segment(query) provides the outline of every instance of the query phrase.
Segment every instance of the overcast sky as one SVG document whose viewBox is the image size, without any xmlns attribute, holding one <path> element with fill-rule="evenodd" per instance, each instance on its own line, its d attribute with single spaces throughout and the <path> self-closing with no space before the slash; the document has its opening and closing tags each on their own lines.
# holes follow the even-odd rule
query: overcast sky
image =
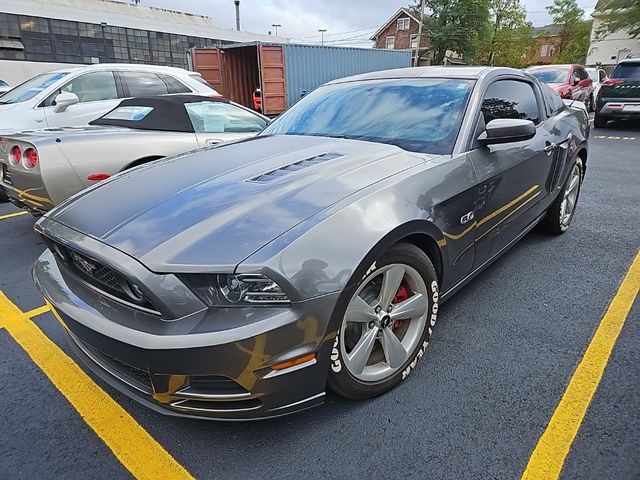
<svg viewBox="0 0 640 480">
<path fill-rule="evenodd" d="M 300 42 L 319 42 L 321 36 L 317 29 L 326 28 L 325 43 L 358 46 L 371 46 L 368 37 L 399 8 L 408 4 L 412 0 L 245 0 L 241 0 L 241 26 L 243 30 L 260 33 L 266 33 L 270 30 L 275 31 L 271 24 L 282 24 L 278 29 L 278 34 Z M 207 15 L 211 17 L 217 25 L 227 28 L 235 28 L 235 13 L 233 0 L 142 0 L 142 4 Z M 550 23 L 550 19 L 544 7 L 551 4 L 552 0 L 520 0 L 528 12 L 529 19 L 536 27 Z M 587 16 L 591 13 L 597 0 L 578 0 L 578 4 L 584 9 Z"/>
</svg>

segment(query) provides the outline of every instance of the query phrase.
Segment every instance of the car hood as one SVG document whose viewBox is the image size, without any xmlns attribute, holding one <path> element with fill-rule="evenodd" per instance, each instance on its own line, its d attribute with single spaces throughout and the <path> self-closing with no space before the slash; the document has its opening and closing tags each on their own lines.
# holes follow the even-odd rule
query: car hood
<svg viewBox="0 0 640 480">
<path fill-rule="evenodd" d="M 98 186 L 82 193 L 50 212 L 47 217 L 112 246 L 138 259 L 154 272 L 228 271 L 261 247 L 307 218 L 352 194 L 401 171 L 424 163 L 428 156 L 409 153 L 395 146 L 352 140 L 305 136 L 265 136 L 169 158 L 122 173 Z"/>
</svg>

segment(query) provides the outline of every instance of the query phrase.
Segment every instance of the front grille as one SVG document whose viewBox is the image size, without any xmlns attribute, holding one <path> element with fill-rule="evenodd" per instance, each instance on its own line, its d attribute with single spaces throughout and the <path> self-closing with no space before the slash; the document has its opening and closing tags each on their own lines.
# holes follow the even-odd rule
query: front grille
<svg viewBox="0 0 640 480">
<path fill-rule="evenodd" d="M 101 291 L 109 294 L 131 305 L 139 306 L 157 313 L 154 307 L 146 298 L 143 293 L 120 273 L 97 260 L 80 253 L 72 249 L 58 243 L 52 242 L 52 250 L 56 256 L 72 273 L 97 289 Z"/>
<path fill-rule="evenodd" d="M 73 335 L 70 335 L 74 341 L 86 355 L 104 370 L 121 381 L 148 395 L 153 394 L 153 389 L 150 374 L 146 371 L 130 365 L 96 350 Z"/>
<path fill-rule="evenodd" d="M 70 261 L 75 270 L 83 274 L 92 278 L 92 280 L 102 285 L 114 290 L 125 293 L 121 285 L 121 282 L 116 273 L 111 269 L 92 259 L 72 250 L 67 249 Z"/>
</svg>

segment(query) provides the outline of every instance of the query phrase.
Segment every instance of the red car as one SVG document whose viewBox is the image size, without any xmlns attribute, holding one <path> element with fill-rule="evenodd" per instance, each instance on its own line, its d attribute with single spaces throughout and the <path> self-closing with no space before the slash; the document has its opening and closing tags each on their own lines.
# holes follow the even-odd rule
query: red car
<svg viewBox="0 0 640 480">
<path fill-rule="evenodd" d="M 564 99 L 572 99 L 581 101 L 585 103 L 589 111 L 593 111 L 594 104 L 593 87 L 593 82 L 586 70 L 583 66 L 576 64 L 571 65 L 566 64 L 564 65 L 549 65 L 529 67 L 526 71 L 541 81 L 548 84 Z"/>
</svg>

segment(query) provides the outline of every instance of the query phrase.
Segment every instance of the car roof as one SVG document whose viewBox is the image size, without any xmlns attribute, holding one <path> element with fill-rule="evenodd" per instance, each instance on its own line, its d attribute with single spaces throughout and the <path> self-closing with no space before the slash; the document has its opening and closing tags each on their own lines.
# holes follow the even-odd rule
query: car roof
<svg viewBox="0 0 640 480">
<path fill-rule="evenodd" d="M 48 72 L 49 73 L 70 73 L 82 70 L 87 71 L 93 71 L 108 70 L 112 69 L 117 70 L 129 70 L 150 71 L 172 73 L 170 72 L 192 75 L 200 75 L 198 72 L 194 72 L 176 67 L 163 66 L 159 65 L 139 64 L 115 63 L 99 63 L 101 64 L 83 65 L 76 67 L 56 69 Z"/>
<path fill-rule="evenodd" d="M 335 80 L 326 84 L 334 84 L 346 82 L 365 80 L 382 79 L 417 78 L 441 78 L 464 79 L 478 79 L 491 73 L 498 74 L 510 74 L 529 78 L 521 70 L 505 67 L 471 66 L 428 66 L 426 67 L 412 67 L 379 71 L 361 74 Z"/>
<path fill-rule="evenodd" d="M 527 70 L 538 70 L 555 68 L 559 67 L 564 68 L 569 68 L 575 66 L 580 66 L 577 64 L 549 64 L 545 65 L 537 65 L 528 67 Z"/>
<path fill-rule="evenodd" d="M 618 63 L 640 63 L 640 57 L 638 58 L 626 58 L 619 61 Z"/>
</svg>

